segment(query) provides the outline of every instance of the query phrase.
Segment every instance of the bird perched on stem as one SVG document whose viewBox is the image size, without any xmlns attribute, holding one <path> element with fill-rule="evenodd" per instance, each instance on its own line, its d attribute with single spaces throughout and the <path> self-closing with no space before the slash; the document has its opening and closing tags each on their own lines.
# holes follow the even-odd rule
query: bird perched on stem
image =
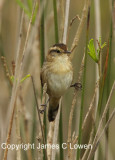
<svg viewBox="0 0 115 160">
<path fill-rule="evenodd" d="M 60 43 L 52 46 L 49 50 L 47 55 L 46 60 L 43 65 L 41 72 L 41 81 L 42 87 L 46 82 L 47 86 L 47 93 L 49 96 L 49 105 L 48 116 L 49 122 L 54 121 L 58 111 L 59 105 L 59 101 L 62 95 L 63 96 L 67 90 L 71 85 L 73 78 L 73 70 L 71 61 L 70 56 L 71 52 L 68 51 L 66 45 L 62 43 Z"/>
</svg>

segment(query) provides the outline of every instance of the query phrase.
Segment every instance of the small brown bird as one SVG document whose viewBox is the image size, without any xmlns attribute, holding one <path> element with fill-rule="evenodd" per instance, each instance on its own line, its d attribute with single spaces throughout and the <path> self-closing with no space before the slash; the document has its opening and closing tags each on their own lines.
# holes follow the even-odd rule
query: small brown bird
<svg viewBox="0 0 115 160">
<path fill-rule="evenodd" d="M 46 82 L 47 86 L 47 93 L 49 96 L 49 103 L 48 118 L 50 122 L 55 120 L 55 118 L 57 114 L 59 106 L 59 101 L 61 97 L 62 96 L 63 96 L 66 91 L 71 85 L 73 78 L 73 71 L 72 64 L 70 58 L 70 53 L 72 53 L 67 50 L 67 46 L 64 44 L 61 43 L 53 45 L 50 49 L 49 48 L 48 54 L 46 58 L 46 60 L 43 65 L 41 72 L 41 79 L 42 87 Z"/>
</svg>

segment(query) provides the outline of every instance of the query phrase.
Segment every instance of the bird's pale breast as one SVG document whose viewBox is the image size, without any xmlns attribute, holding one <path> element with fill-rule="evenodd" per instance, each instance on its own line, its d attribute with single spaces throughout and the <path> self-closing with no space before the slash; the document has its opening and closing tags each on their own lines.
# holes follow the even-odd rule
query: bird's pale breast
<svg viewBox="0 0 115 160">
<path fill-rule="evenodd" d="M 50 91 L 50 93 L 54 96 L 59 97 L 57 96 L 62 96 L 65 92 L 70 86 L 72 82 L 73 77 L 73 73 L 68 71 L 68 72 L 61 74 L 59 74 L 51 73 L 48 79 L 48 87 Z"/>
<path fill-rule="evenodd" d="M 50 72 L 47 73 L 47 81 L 49 90 L 51 95 L 54 96 L 59 97 L 57 96 L 62 96 L 65 92 L 70 86 L 72 82 L 73 78 L 73 73 L 72 66 L 70 61 L 67 60 L 69 59 L 66 59 L 62 61 L 60 60 L 59 60 L 52 65 L 50 69 L 51 69 Z"/>
</svg>

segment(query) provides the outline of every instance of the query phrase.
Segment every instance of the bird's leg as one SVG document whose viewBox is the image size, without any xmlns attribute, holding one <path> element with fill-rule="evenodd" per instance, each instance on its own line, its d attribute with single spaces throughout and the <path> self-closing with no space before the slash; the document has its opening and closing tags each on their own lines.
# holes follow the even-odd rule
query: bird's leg
<svg viewBox="0 0 115 160">
<path fill-rule="evenodd" d="M 46 109 L 47 105 L 49 101 L 49 98 L 48 98 L 45 104 L 41 104 L 41 106 L 45 107 L 43 109 L 39 109 L 40 113 L 43 113 Z"/>
<path fill-rule="evenodd" d="M 69 87 L 73 87 L 77 90 L 82 89 L 82 87 L 81 83 L 76 83 L 72 85 Z"/>
</svg>

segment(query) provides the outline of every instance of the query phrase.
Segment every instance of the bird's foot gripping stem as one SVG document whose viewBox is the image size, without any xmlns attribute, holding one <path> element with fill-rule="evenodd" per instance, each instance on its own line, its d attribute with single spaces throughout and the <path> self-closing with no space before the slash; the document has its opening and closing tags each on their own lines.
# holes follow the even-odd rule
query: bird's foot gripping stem
<svg viewBox="0 0 115 160">
<path fill-rule="evenodd" d="M 72 85 L 69 87 L 73 87 L 77 90 L 82 89 L 82 87 L 81 83 L 76 83 Z"/>
<path fill-rule="evenodd" d="M 47 107 L 47 105 L 49 101 L 49 99 L 48 99 L 45 104 L 41 104 L 40 106 L 45 107 L 43 109 L 39 109 L 39 110 L 42 115 L 45 111 Z"/>
</svg>

